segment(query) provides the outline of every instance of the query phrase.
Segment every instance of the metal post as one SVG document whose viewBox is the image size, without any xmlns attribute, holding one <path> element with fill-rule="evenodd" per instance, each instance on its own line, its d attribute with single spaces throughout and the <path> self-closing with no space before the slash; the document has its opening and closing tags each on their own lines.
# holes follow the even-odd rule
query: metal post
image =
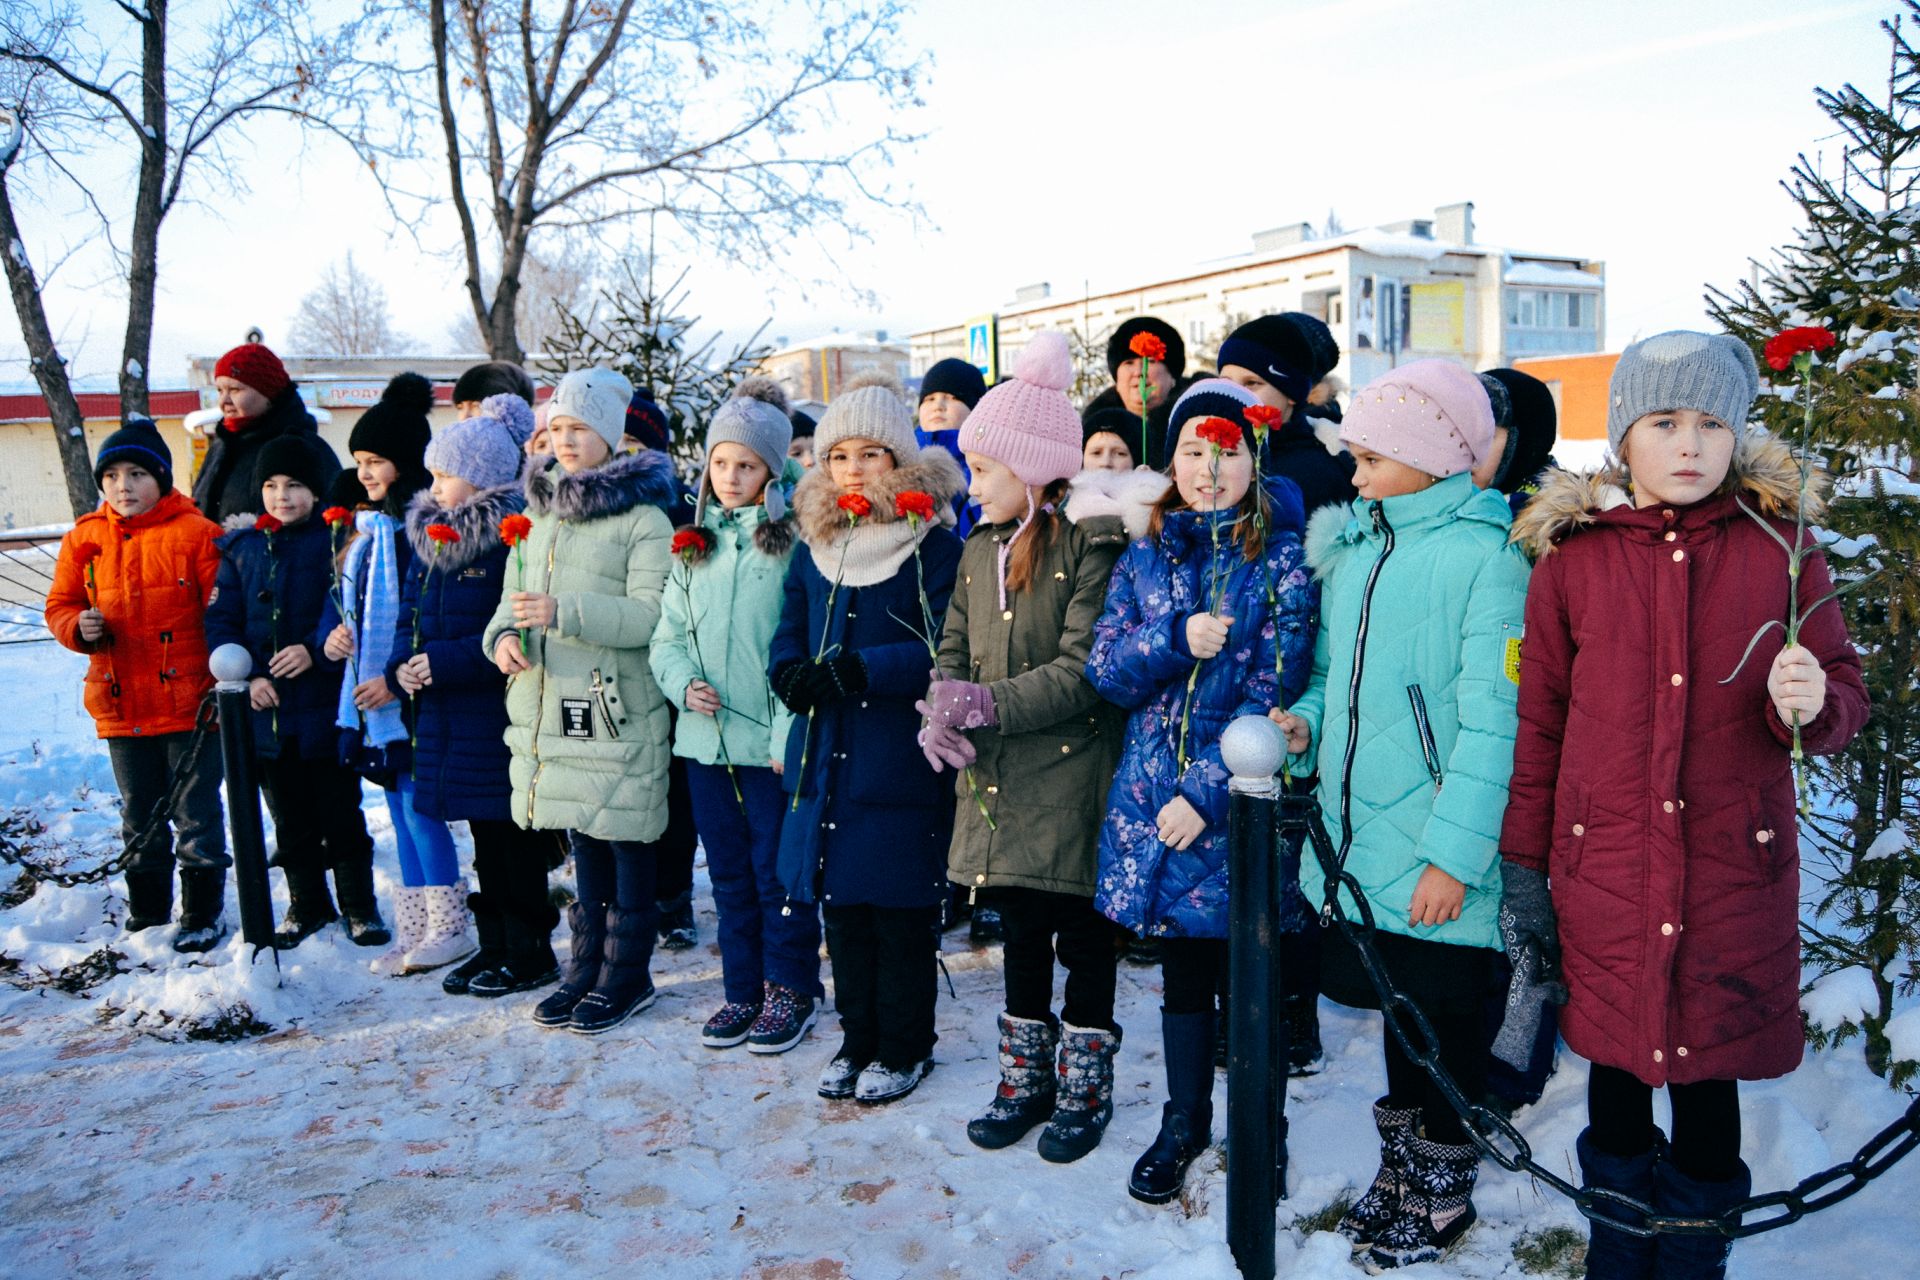
<svg viewBox="0 0 1920 1280">
<path fill-rule="evenodd" d="M 253 728 L 248 681 L 252 658 L 241 645 L 222 645 L 210 655 L 209 667 L 215 676 L 231 847 L 243 941 L 252 946 L 255 962 L 263 949 L 271 951 L 278 968 L 259 792 L 255 776 Z"/>
<path fill-rule="evenodd" d="M 1280 888 L 1274 838 L 1280 790 L 1274 775 L 1285 759 L 1278 727 L 1263 717 L 1242 717 L 1229 726 L 1221 741 L 1223 761 L 1231 772 L 1229 820 L 1229 1038 L 1226 1163 L 1228 1244 L 1241 1274 L 1249 1280 L 1271 1280 L 1275 1273 L 1275 1207 L 1284 1190 L 1279 1178 L 1286 1078 L 1280 1035 L 1284 1014 L 1276 934 Z"/>
</svg>

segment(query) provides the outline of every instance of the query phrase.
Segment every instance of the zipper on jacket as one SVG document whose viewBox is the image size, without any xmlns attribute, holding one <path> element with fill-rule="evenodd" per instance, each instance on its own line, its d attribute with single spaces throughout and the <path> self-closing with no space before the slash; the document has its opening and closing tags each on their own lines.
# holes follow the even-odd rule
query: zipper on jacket
<svg viewBox="0 0 1920 1280">
<path fill-rule="evenodd" d="M 1417 682 L 1406 687 L 1426 768 L 1434 782 L 1436 793 L 1443 788 L 1444 780 L 1435 740 L 1422 689 Z"/>
<path fill-rule="evenodd" d="M 537 784 L 543 765 L 539 757 L 540 726 L 544 711 L 545 670 L 543 636 L 541 646 L 543 659 L 538 665 L 540 675 L 536 692 L 536 704 L 531 736 L 531 752 L 534 764 L 528 787 L 527 828 L 533 829 Z M 550 596 L 559 535 L 562 525 L 557 522 L 554 537 L 549 546 L 543 592 Z M 532 630 L 527 634 L 531 638 Z M 531 662 L 531 654 L 527 658 Z"/>
<path fill-rule="evenodd" d="M 1364 670 L 1372 600 L 1383 568 L 1395 545 L 1395 534 L 1380 501 L 1370 504 L 1374 530 L 1384 534 L 1384 547 L 1369 573 L 1364 587 L 1356 635 L 1354 665 L 1349 684 L 1347 709 L 1348 729 L 1342 764 L 1340 814 L 1342 834 L 1336 861 L 1336 872 L 1343 872 L 1353 839 L 1351 804 L 1351 781 L 1356 752 L 1360 688 Z M 1321 912 L 1321 927 L 1330 926 L 1335 897 L 1339 887 L 1338 879 L 1329 877 L 1326 887 L 1326 895 Z"/>
<path fill-rule="evenodd" d="M 601 669 L 597 667 L 593 669 L 589 691 L 603 716 L 611 738 L 617 741 L 620 736 L 606 696 Z"/>
</svg>

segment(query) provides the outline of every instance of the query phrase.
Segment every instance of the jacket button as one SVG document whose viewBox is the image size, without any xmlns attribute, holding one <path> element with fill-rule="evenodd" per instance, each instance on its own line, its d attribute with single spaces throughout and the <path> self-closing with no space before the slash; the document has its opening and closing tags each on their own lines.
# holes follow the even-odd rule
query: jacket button
<svg viewBox="0 0 1920 1280">
<path fill-rule="evenodd" d="M 986 884 L 986 878 L 983 873 L 976 876 L 976 884 Z"/>
<path fill-rule="evenodd" d="M 1063 744 L 1061 748 L 1062 754 L 1070 754 L 1071 749 L 1070 745 Z"/>
<path fill-rule="evenodd" d="M 1062 571 L 1056 571 L 1054 576 L 1057 581 L 1066 581 L 1066 574 Z"/>
<path fill-rule="evenodd" d="M 832 830 L 837 829 L 836 824 L 830 821 L 827 825 L 827 829 Z"/>
<path fill-rule="evenodd" d="M 1011 610 L 1007 610 L 1002 612 L 1002 621 L 1009 621 L 1013 618 L 1013 614 Z"/>
<path fill-rule="evenodd" d="M 1755 833 L 1755 841 L 1762 844 L 1770 843 L 1773 833 L 1771 830 L 1761 830 Z"/>
<path fill-rule="evenodd" d="M 1670 531 L 1664 534 L 1664 540 L 1668 542 L 1672 542 L 1676 540 L 1677 536 L 1675 532 Z"/>
<path fill-rule="evenodd" d="M 1572 832 L 1576 837 L 1580 837 L 1584 836 L 1586 829 L 1584 825 L 1576 823 L 1572 828 Z"/>
<path fill-rule="evenodd" d="M 1670 923 L 1663 923 L 1661 927 L 1661 932 L 1663 936 L 1671 936 L 1675 933 L 1674 926 Z"/>
<path fill-rule="evenodd" d="M 1663 811 L 1670 814 L 1675 811 L 1675 804 L 1671 801 L 1663 802 Z"/>
<path fill-rule="evenodd" d="M 995 785 L 989 785 L 986 789 L 987 794 L 992 795 L 996 795 L 1000 792 L 997 784 Z"/>
<path fill-rule="evenodd" d="M 1676 673 L 1670 677 L 1670 682 L 1673 686 L 1677 687 L 1683 684 L 1683 675 Z"/>
<path fill-rule="evenodd" d="M 1677 549 L 1673 552 L 1672 559 L 1676 562 L 1682 562 L 1685 558 L 1685 550 Z"/>
<path fill-rule="evenodd" d="M 971 585 L 972 581 L 971 575 L 967 575 L 965 578 L 965 582 L 967 585 Z"/>
<path fill-rule="evenodd" d="M 1676 1050 L 1676 1054 L 1681 1057 L 1687 1056 L 1689 1051 L 1686 1046 L 1677 1046 Z"/>
<path fill-rule="evenodd" d="M 1656 1063 L 1660 1063 L 1664 1061 L 1664 1053 L 1660 1050 L 1657 1049 L 1653 1051 L 1653 1058 Z"/>
</svg>

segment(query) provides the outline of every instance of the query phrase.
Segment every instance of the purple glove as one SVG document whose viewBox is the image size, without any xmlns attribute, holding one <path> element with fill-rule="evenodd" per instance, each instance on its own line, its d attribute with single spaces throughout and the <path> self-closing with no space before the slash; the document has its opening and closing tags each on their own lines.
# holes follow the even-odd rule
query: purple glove
<svg viewBox="0 0 1920 1280">
<path fill-rule="evenodd" d="M 984 685 L 956 679 L 937 679 L 930 685 L 925 702 L 919 706 L 931 723 L 962 730 L 998 727 L 999 717 L 989 688 Z"/>
<path fill-rule="evenodd" d="M 977 757 L 972 743 L 958 730 L 930 720 L 918 734 L 917 740 L 930 766 L 938 774 L 944 765 L 959 771 L 972 765 Z M 928 714 L 928 704 L 923 701 L 915 705 L 924 715 Z"/>
</svg>

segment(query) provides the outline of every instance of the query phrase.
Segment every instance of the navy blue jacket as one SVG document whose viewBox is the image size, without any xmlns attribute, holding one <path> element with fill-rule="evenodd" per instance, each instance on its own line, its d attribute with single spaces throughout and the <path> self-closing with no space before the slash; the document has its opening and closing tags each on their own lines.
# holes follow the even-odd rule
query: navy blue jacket
<svg viewBox="0 0 1920 1280">
<path fill-rule="evenodd" d="M 410 744 L 405 738 L 378 750 L 366 747 L 359 729 L 341 727 L 335 726 L 337 757 L 343 764 L 384 788 L 392 788 L 396 774 L 406 773 L 411 767 Z M 402 528 L 394 534 L 396 546 L 395 566 L 397 580 L 403 590 L 411 570 L 413 555 L 412 548 Z M 328 593 L 317 636 L 322 642 L 344 621 L 337 601 Z M 368 615 L 367 599 L 372 585 L 363 578 L 359 585 L 359 599 L 351 603 L 354 618 L 364 620 Z M 403 715 L 411 716 L 412 704 L 405 699 L 389 668 L 381 674 L 396 697 L 401 697 Z M 410 635 L 403 638 L 403 643 L 410 643 Z M 333 713 L 338 713 L 337 701 Z"/>
<path fill-rule="evenodd" d="M 1293 481 L 1300 490 L 1307 517 L 1326 506 L 1352 502 L 1358 496 L 1353 484 L 1355 464 L 1351 454 L 1343 451 L 1337 455 L 1330 453 L 1315 434 L 1310 416 L 1297 410 L 1283 427 L 1269 435 L 1262 464 L 1262 474 L 1283 476 Z M 1337 422 L 1339 418 L 1321 412 L 1313 416 Z"/>
</svg>

